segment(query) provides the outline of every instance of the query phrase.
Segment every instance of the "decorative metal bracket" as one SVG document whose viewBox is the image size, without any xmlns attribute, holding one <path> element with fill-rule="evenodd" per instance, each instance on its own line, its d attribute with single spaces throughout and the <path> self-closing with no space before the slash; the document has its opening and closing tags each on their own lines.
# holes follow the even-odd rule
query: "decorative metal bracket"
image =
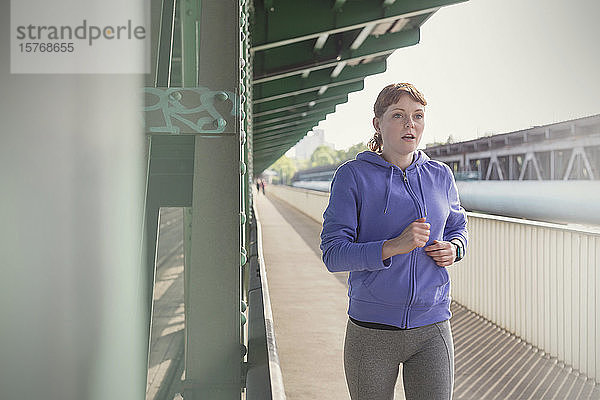
<svg viewBox="0 0 600 400">
<path fill-rule="evenodd" d="M 160 87 L 144 87 L 145 104 L 143 109 L 144 113 L 146 132 L 152 134 L 235 134 L 238 121 L 240 107 L 239 98 L 233 91 L 213 91 L 204 87 L 187 88 L 171 87 L 164 88 Z"/>
</svg>

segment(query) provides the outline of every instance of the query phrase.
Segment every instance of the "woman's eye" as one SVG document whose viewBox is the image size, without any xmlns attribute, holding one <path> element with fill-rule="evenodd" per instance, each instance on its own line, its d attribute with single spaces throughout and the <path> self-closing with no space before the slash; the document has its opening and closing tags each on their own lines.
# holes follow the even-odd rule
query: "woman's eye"
<svg viewBox="0 0 600 400">
<path fill-rule="evenodd" d="M 418 119 L 420 119 L 424 118 L 424 115 L 420 114 L 416 114 L 418 115 L 414 116 Z"/>
<path fill-rule="evenodd" d="M 397 118 L 403 118 L 403 115 L 401 114 L 394 114 L 394 116 L 392 117 Z"/>
</svg>

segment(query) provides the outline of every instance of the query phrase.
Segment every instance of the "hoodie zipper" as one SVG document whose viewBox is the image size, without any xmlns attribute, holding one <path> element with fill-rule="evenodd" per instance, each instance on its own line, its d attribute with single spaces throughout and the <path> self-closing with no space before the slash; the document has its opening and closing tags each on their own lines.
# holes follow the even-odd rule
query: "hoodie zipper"
<svg viewBox="0 0 600 400">
<path fill-rule="evenodd" d="M 409 310 L 414 300 L 414 296 L 417 282 L 416 283 L 415 262 L 414 263 L 415 256 L 414 249 L 410 256 L 410 273 L 411 287 L 409 301 L 406 308 L 404 318 L 404 328 L 408 328 L 408 324 Z M 421 218 L 425 217 L 423 210 L 415 194 L 410 186 L 407 176 L 405 171 L 402 171 L 405 185 L 409 194 L 412 198 L 414 202 L 417 207 L 420 217 Z"/>
</svg>

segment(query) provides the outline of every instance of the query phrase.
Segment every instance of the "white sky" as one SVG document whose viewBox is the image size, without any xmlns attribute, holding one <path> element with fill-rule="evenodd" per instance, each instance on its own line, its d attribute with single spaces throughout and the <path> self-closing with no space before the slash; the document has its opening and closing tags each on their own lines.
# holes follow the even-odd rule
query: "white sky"
<svg viewBox="0 0 600 400">
<path fill-rule="evenodd" d="M 465 3 L 445 7 L 433 15 L 421 28 L 421 40 L 418 45 L 397 50 L 388 59 L 385 73 L 366 78 L 364 91 L 349 94 L 349 102 L 338 106 L 336 111 L 318 125 L 326 131 L 326 140 L 335 144 L 337 149 L 343 149 L 360 142 L 366 143 L 372 135 L 372 107 L 378 93 L 387 84 L 397 82 L 411 82 L 422 92 L 427 100 L 425 133 L 420 147 L 435 140 L 444 141 L 451 133 L 457 141 L 467 140 L 488 134 L 510 132 L 516 130 L 600 113 L 600 0 L 471 0 Z"/>
</svg>

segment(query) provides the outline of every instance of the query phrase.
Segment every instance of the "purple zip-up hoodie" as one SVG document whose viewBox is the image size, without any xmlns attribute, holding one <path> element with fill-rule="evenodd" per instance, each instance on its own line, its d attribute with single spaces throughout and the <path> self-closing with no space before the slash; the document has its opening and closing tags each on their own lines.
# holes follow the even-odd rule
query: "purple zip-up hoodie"
<svg viewBox="0 0 600 400">
<path fill-rule="evenodd" d="M 345 163 L 338 168 L 333 179 L 328 207 L 325 211 L 321 242 L 324 263 L 330 272 L 349 271 L 349 315 L 356 320 L 392 325 L 402 328 L 414 328 L 450 319 L 450 281 L 446 268 L 437 266 L 434 260 L 419 246 L 407 254 L 399 254 L 382 261 L 382 247 L 384 242 L 401 234 L 410 223 L 422 217 L 431 225 L 428 246 L 435 240 L 459 239 L 466 250 L 468 237 L 466 227 L 466 213 L 460 205 L 457 189 L 450 167 L 440 162 L 432 160 L 419 149 L 412 164 L 403 171 L 374 152 L 366 151 L 357 155 L 356 159 Z"/>
</svg>

